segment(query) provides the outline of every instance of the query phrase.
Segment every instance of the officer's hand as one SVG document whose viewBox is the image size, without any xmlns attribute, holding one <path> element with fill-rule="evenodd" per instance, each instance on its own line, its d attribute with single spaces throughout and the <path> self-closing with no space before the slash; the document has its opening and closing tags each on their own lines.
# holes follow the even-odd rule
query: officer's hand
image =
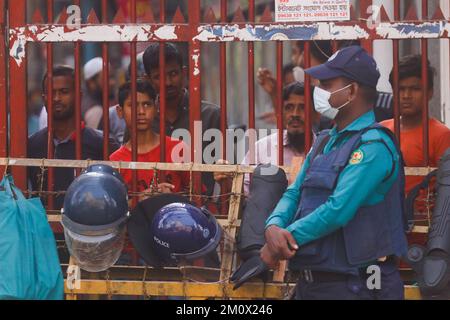
<svg viewBox="0 0 450 320">
<path fill-rule="evenodd" d="M 290 232 L 277 226 L 273 225 L 268 228 L 265 233 L 266 242 L 269 250 L 273 255 L 280 256 L 280 258 L 288 260 L 292 258 L 295 254 L 298 249 L 298 245 Z"/>
<path fill-rule="evenodd" d="M 267 245 L 267 243 L 262 249 L 260 253 L 260 257 L 261 259 L 269 268 L 273 269 L 277 269 L 279 265 L 279 258 L 273 255 L 270 251 Z"/>
<path fill-rule="evenodd" d="M 157 189 L 159 193 L 172 193 L 172 192 L 175 187 L 175 186 L 169 183 L 162 183 L 158 184 L 158 189 Z"/>
<path fill-rule="evenodd" d="M 214 175 L 214 180 L 219 183 L 223 181 L 225 181 L 231 178 L 232 178 L 233 174 L 232 173 L 214 172 L 213 177 Z M 229 163 L 228 161 L 224 160 L 221 159 L 216 162 L 217 165 L 228 165 Z"/>
</svg>

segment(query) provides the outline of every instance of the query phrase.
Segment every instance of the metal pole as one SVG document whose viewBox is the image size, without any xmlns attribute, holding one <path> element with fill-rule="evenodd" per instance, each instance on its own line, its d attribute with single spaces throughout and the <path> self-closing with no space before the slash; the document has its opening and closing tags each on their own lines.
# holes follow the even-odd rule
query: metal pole
<svg viewBox="0 0 450 320">
<path fill-rule="evenodd" d="M 428 78 L 428 39 L 422 39 L 421 42 L 422 69 L 422 85 L 424 94 L 423 97 L 423 111 L 422 115 L 423 135 L 423 147 L 424 165 L 429 166 L 429 116 L 429 106 L 428 95 L 429 91 Z M 422 0 L 422 20 L 428 20 L 428 0 Z"/>
<path fill-rule="evenodd" d="M 160 42 L 159 62 L 160 60 L 159 69 L 160 97 L 159 101 L 160 123 L 160 161 L 165 163 L 166 159 L 166 97 L 166 75 L 165 42 Z M 163 25 L 166 21 L 165 0 L 160 0 L 160 21 Z"/>
<path fill-rule="evenodd" d="M 132 160 L 137 162 L 138 158 L 138 152 L 137 129 L 136 125 L 137 123 L 137 60 L 136 62 L 137 51 L 136 42 L 131 42 L 130 46 L 131 46 L 130 54 L 131 58 L 131 83 L 132 117 L 131 143 L 132 147 Z M 136 0 L 131 0 L 131 22 L 136 23 L 137 16 L 136 13 Z M 133 169 L 132 176 L 132 191 L 135 192 L 137 191 L 137 171 Z M 133 197 L 132 201 L 133 207 L 137 204 L 137 197 Z"/>
<path fill-rule="evenodd" d="M 103 43 L 102 46 L 103 71 L 102 88 L 103 97 L 102 101 L 103 107 L 103 132 L 104 136 L 103 147 L 103 158 L 108 161 L 110 152 L 109 147 L 110 124 L 109 113 L 110 102 L 109 99 L 110 92 L 109 81 L 109 52 L 108 43 Z M 102 16 L 102 23 L 107 25 L 108 21 L 108 4 L 107 0 L 102 0 L 101 6 Z"/>
<path fill-rule="evenodd" d="M 10 153 L 10 157 L 25 158 L 27 153 L 27 128 L 23 124 L 27 123 L 27 105 L 26 74 L 26 68 L 27 62 L 26 57 L 22 59 L 20 65 L 11 55 L 9 58 L 9 87 L 10 101 L 14 101 L 14 108 L 10 108 Z M 26 24 L 26 0 L 16 0 L 13 5 L 9 7 L 9 22 L 11 28 L 22 27 Z M 13 168 L 12 172 L 15 179 L 15 184 L 21 189 L 25 190 L 27 186 L 26 179 L 26 169 L 22 168 Z M 18 48 L 18 55 L 20 50 L 26 51 L 25 47 Z"/>
<path fill-rule="evenodd" d="M 7 157 L 8 151 L 8 119 L 7 96 L 7 86 L 6 51 L 6 44 L 4 35 L 6 34 L 5 30 L 6 26 L 6 10 L 7 1 L 3 0 L 0 0 L 0 157 Z M 1 172 L 3 172 L 3 168 L 0 168 Z"/>
<path fill-rule="evenodd" d="M 277 61 L 277 102 L 276 106 L 277 116 L 278 141 L 278 165 L 282 166 L 284 163 L 284 135 L 283 112 L 283 99 L 282 95 L 283 87 L 283 41 L 277 41 L 276 43 L 277 53 L 276 57 Z"/>
<path fill-rule="evenodd" d="M 192 0 L 188 2 L 189 16 L 189 25 L 191 33 L 191 39 L 189 45 L 189 85 L 189 99 L 190 121 L 190 131 L 192 139 L 191 141 L 192 147 L 191 157 L 193 161 L 201 163 L 202 157 L 202 133 L 195 132 L 195 122 L 200 121 L 201 117 L 200 108 L 201 110 L 201 74 L 200 70 L 201 52 L 201 43 L 197 40 L 193 40 L 200 24 L 200 17 L 201 5 L 200 0 Z M 197 174 L 193 174 L 193 194 L 200 194 L 201 190 L 201 177 Z M 200 199 L 194 199 L 198 203 Z"/>
<path fill-rule="evenodd" d="M 48 121 L 48 139 L 47 143 L 48 147 L 48 152 L 47 159 L 54 159 L 54 148 L 53 137 L 54 139 L 53 125 L 54 121 L 53 120 L 53 44 L 48 42 L 46 46 L 47 48 L 47 98 L 46 105 L 47 103 Z M 54 17 L 53 6 L 53 0 L 47 0 L 47 11 L 48 23 L 52 25 Z M 48 173 L 48 179 L 47 188 L 49 192 L 54 191 L 54 172 L 53 168 L 49 168 Z M 48 199 L 48 209 L 53 211 L 54 207 L 54 198 L 51 194 Z"/>
</svg>

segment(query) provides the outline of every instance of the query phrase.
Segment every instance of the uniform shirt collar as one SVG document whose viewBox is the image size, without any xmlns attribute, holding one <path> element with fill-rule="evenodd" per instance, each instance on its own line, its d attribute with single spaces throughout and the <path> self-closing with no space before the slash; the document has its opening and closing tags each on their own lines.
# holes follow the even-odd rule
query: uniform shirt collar
<svg viewBox="0 0 450 320">
<path fill-rule="evenodd" d="M 337 126 L 334 126 L 330 133 L 330 135 L 334 136 L 337 135 L 350 131 L 359 131 L 370 126 L 371 125 L 376 122 L 374 113 L 373 110 L 370 111 L 364 114 L 355 120 L 349 125 L 345 128 L 339 132 L 338 133 Z"/>
</svg>

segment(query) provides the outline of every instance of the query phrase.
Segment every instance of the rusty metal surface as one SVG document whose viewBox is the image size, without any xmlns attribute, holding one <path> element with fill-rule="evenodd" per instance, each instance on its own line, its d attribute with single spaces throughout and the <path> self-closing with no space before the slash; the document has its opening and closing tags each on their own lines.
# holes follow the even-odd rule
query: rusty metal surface
<svg viewBox="0 0 450 320">
<path fill-rule="evenodd" d="M 27 96 L 25 83 L 26 83 L 26 71 L 24 67 L 19 66 L 16 62 L 16 57 L 21 55 L 25 56 L 25 46 L 14 51 L 12 56 L 10 52 L 9 63 L 9 78 L 10 114 L 10 132 L 11 142 L 8 156 L 12 157 L 25 158 L 27 150 L 27 132 L 26 128 L 23 124 L 27 123 Z M 23 0 L 15 2 L 9 9 L 10 28 L 13 28 L 25 25 L 26 2 Z M 17 186 L 24 189 L 26 188 L 26 168 L 13 168 L 12 172 Z"/>
<path fill-rule="evenodd" d="M 138 42 L 161 41 L 186 41 L 190 39 L 200 42 L 263 41 L 284 40 L 282 41 L 303 40 L 350 40 L 354 39 L 367 40 L 400 39 L 430 39 L 449 38 L 450 30 L 450 21 L 435 21 L 433 22 L 411 23 L 402 22 L 398 23 L 382 23 L 374 30 L 369 30 L 363 25 L 324 23 L 293 25 L 276 24 L 266 25 L 247 25 L 243 27 L 236 25 L 201 25 L 194 33 L 193 38 L 189 38 L 190 30 L 188 26 L 172 25 L 165 25 L 161 26 L 155 25 L 92 25 L 84 26 L 77 30 L 69 30 L 59 25 L 29 25 L 25 27 L 10 28 L 10 55 L 15 58 L 18 65 L 22 64 L 25 57 L 23 50 L 27 42 L 128 42 L 133 41 Z"/>
<path fill-rule="evenodd" d="M 4 157 L 7 156 L 8 131 L 8 124 L 7 126 L 8 118 L 7 99 L 8 95 L 7 84 L 7 65 L 8 57 L 6 51 L 6 46 L 1 46 L 0 49 L 0 156 Z M 0 43 L 5 43 L 5 36 L 6 0 L 0 0 Z"/>
</svg>

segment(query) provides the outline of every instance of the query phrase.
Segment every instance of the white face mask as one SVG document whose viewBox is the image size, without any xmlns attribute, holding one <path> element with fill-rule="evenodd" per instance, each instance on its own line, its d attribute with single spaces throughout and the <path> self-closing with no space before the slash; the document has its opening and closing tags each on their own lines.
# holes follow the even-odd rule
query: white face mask
<svg viewBox="0 0 450 320">
<path fill-rule="evenodd" d="M 344 107 L 348 105 L 352 101 L 349 101 L 337 108 L 331 106 L 329 101 L 332 95 L 348 88 L 353 84 L 349 84 L 349 85 L 341 89 L 335 91 L 331 93 L 319 87 L 315 87 L 314 92 L 314 104 L 315 110 L 324 116 L 332 120 L 335 119 L 339 111 Z"/>
<path fill-rule="evenodd" d="M 304 83 L 305 79 L 305 73 L 303 68 L 296 66 L 293 70 L 293 74 L 295 81 L 302 83 Z"/>
</svg>

